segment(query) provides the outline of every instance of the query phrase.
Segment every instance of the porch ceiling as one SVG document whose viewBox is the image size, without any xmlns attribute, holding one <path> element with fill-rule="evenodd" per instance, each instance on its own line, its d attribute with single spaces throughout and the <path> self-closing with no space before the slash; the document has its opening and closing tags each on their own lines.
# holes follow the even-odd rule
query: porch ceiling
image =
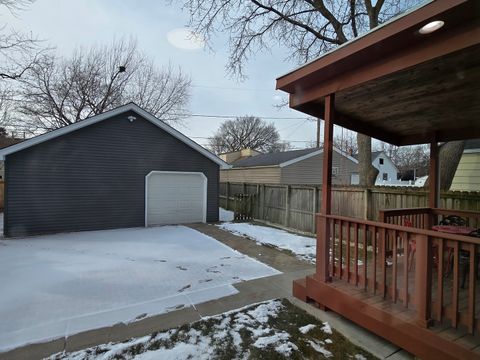
<svg viewBox="0 0 480 360">
<path fill-rule="evenodd" d="M 346 45 L 303 67 L 277 79 L 277 88 L 290 93 L 290 107 L 322 119 L 324 115 L 324 99 L 326 95 L 335 94 L 336 124 L 397 145 L 425 143 L 433 140 L 448 141 L 480 137 L 480 12 L 479 1 L 446 1 L 438 0 L 396 20 Z M 418 29 L 429 21 L 435 19 L 445 20 L 445 27 L 434 33 L 424 36 L 418 35 Z"/>
</svg>

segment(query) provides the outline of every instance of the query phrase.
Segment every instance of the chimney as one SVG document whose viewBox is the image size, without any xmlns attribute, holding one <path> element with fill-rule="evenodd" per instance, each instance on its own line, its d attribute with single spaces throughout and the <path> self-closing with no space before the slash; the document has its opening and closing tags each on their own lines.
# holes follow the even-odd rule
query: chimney
<svg viewBox="0 0 480 360">
<path fill-rule="evenodd" d="M 258 155 L 260 152 L 249 148 L 247 149 L 243 149 L 238 151 L 220 154 L 219 155 L 220 158 L 224 161 L 230 164 L 242 158 L 246 158 Z"/>
</svg>

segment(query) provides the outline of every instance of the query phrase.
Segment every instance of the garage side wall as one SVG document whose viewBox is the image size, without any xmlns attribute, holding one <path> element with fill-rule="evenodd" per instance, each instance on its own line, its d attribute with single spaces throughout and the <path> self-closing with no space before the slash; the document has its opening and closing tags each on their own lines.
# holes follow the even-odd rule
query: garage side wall
<svg viewBox="0 0 480 360">
<path fill-rule="evenodd" d="M 218 221 L 218 201 L 219 165 L 205 157 L 182 142 L 133 112 L 126 113 L 6 156 L 6 207 L 4 223 L 5 236 L 17 236 L 61 232 L 144 226 L 145 218 L 145 177 L 151 170 L 201 172 L 208 178 L 207 201 L 207 221 Z M 130 115 L 136 116 L 136 120 L 131 122 L 126 118 Z"/>
</svg>

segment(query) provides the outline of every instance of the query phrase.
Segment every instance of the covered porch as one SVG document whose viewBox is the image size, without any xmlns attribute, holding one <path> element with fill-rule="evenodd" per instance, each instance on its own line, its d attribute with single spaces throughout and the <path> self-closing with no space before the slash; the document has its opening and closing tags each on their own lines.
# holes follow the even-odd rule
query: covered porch
<svg viewBox="0 0 480 360">
<path fill-rule="evenodd" d="M 480 213 L 439 208 L 439 147 L 442 142 L 480 137 L 480 5 L 477 1 L 459 0 L 436 0 L 428 3 L 342 46 L 314 61 L 277 79 L 277 88 L 290 93 L 290 107 L 324 120 L 324 153 L 321 212 L 317 217 L 317 262 L 315 274 L 293 282 L 293 294 L 304 301 L 313 301 L 323 308 L 333 310 L 422 358 L 453 359 L 480 358 L 480 282 L 478 274 L 480 239 L 469 235 L 442 231 L 437 226 L 449 215 L 462 216 L 468 229 L 480 229 Z M 331 214 L 332 145 L 334 124 L 368 135 L 395 145 L 430 144 L 429 203 L 427 208 L 401 209 L 380 211 L 379 222 Z M 435 31 L 422 34 L 419 30 L 434 21 L 442 21 L 444 25 Z"/>
</svg>

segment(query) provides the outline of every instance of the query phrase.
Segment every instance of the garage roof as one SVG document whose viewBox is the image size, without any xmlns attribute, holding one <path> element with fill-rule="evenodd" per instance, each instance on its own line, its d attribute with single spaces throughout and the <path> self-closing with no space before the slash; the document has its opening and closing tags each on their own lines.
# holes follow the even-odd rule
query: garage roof
<svg viewBox="0 0 480 360">
<path fill-rule="evenodd" d="M 223 168 L 231 168 L 228 164 L 221 159 L 186 136 L 132 102 L 103 113 L 55 130 L 34 137 L 13 145 L 0 149 L 0 157 L 4 158 L 4 156 L 11 154 L 46 141 L 59 137 L 118 115 L 128 111 L 133 111 L 143 118 L 149 121 L 171 135 L 197 151 Z"/>
</svg>

